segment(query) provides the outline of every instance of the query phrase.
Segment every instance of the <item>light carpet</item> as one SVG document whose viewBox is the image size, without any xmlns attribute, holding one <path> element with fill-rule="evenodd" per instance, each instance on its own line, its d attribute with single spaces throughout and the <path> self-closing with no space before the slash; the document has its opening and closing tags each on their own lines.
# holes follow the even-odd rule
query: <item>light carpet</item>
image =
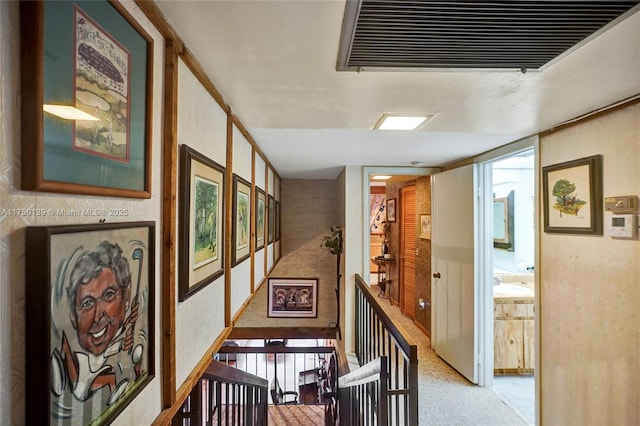
<svg viewBox="0 0 640 426">
<path fill-rule="evenodd" d="M 384 310 L 405 336 L 409 337 L 418 346 L 419 368 L 419 425 L 424 426 L 447 426 L 452 425 L 497 426 L 501 425 L 510 426 L 528 426 L 528 422 L 502 400 L 492 389 L 480 387 L 472 384 L 455 370 L 436 355 L 430 346 L 430 339 L 419 329 L 413 324 L 413 320 L 403 315 L 398 307 L 390 304 L 389 300 L 379 299 Z M 374 295 L 378 294 L 378 286 L 372 286 L 371 291 Z"/>
</svg>

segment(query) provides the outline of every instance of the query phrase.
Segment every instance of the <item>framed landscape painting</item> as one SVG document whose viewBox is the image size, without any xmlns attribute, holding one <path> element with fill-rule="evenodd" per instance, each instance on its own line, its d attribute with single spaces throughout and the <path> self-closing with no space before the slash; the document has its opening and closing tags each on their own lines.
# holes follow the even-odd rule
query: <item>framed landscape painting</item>
<svg viewBox="0 0 640 426">
<path fill-rule="evenodd" d="M 26 424 L 80 424 L 109 425 L 153 378 L 155 373 L 155 222 L 128 222 L 122 223 L 28 227 L 26 233 L 26 350 L 28 402 Z"/>
<path fill-rule="evenodd" d="M 118 2 L 98 1 L 48 1 L 20 2 L 21 35 L 22 146 L 22 189 L 29 190 L 140 198 L 149 198 L 151 194 L 151 107 L 153 56 L 153 40 Z"/>
<path fill-rule="evenodd" d="M 234 174 L 233 177 L 233 238 L 232 261 L 232 267 L 249 258 L 250 254 L 250 225 L 251 211 L 250 207 L 251 195 L 251 186 L 249 182 Z"/>
<path fill-rule="evenodd" d="M 302 278 L 269 278 L 268 283 L 268 317 L 293 318 L 313 318 L 317 317 L 317 308 L 318 304 L 317 295 L 318 279 Z"/>
<path fill-rule="evenodd" d="M 180 224 L 179 301 L 183 301 L 210 283 L 223 274 L 224 243 L 224 184 L 225 170 L 222 166 L 186 145 L 182 145 L 180 153 Z"/>
<path fill-rule="evenodd" d="M 603 231 L 602 160 L 601 154 L 593 156 L 543 167 L 544 232 L 551 233 L 586 234 L 602 235 Z"/>
<path fill-rule="evenodd" d="M 256 186 L 256 214 L 255 218 L 256 222 L 255 227 L 255 250 L 257 251 L 263 248 L 265 244 L 266 220 L 266 196 L 264 191 Z"/>
</svg>

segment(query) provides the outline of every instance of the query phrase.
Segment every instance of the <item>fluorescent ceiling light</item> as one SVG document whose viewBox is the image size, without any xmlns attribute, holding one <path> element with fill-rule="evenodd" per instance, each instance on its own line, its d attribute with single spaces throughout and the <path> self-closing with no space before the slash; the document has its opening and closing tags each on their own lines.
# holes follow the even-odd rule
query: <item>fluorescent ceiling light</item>
<svg viewBox="0 0 640 426">
<path fill-rule="evenodd" d="M 73 106 L 61 105 L 48 104 L 44 104 L 43 109 L 44 111 L 66 120 L 72 120 L 95 121 L 100 121 L 100 119 L 96 117 L 77 109 Z"/>
<path fill-rule="evenodd" d="M 389 175 L 376 175 L 371 177 L 373 178 L 371 179 L 378 180 L 386 180 L 391 178 L 391 176 Z"/>
<path fill-rule="evenodd" d="M 374 129 L 385 130 L 414 130 L 424 123 L 427 119 L 431 119 L 435 114 L 420 115 L 418 114 L 405 114 L 383 113 L 374 125 Z"/>
</svg>

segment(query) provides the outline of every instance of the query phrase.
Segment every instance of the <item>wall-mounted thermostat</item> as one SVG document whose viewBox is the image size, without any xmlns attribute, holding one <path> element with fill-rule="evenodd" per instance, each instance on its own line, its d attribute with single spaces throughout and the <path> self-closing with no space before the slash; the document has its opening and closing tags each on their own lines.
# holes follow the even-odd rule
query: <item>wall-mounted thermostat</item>
<svg viewBox="0 0 640 426">
<path fill-rule="evenodd" d="M 635 238 L 637 234 L 637 216 L 634 214 L 607 214 L 605 221 L 605 235 L 620 238 Z"/>
<path fill-rule="evenodd" d="M 637 210 L 638 200 L 637 196 L 619 196 L 615 197 L 605 197 L 605 210 L 618 214 L 619 213 L 632 213 Z"/>
</svg>

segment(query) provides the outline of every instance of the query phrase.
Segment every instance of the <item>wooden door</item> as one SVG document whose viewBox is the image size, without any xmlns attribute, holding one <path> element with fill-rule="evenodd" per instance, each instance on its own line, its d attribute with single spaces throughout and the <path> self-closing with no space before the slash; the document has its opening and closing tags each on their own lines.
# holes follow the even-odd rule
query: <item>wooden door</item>
<svg viewBox="0 0 640 426">
<path fill-rule="evenodd" d="M 412 185 L 401 189 L 400 208 L 401 221 L 400 226 L 400 299 L 401 309 L 403 313 L 413 319 L 415 319 L 416 309 L 416 243 L 417 228 L 416 219 L 416 188 Z"/>
</svg>

